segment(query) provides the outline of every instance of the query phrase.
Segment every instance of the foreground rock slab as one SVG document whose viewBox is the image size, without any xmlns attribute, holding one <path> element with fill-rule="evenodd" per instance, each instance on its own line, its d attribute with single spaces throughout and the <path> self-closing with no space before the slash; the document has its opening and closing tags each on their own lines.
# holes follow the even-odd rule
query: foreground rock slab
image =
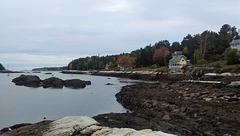
<svg viewBox="0 0 240 136">
<path fill-rule="evenodd" d="M 70 117 L 65 117 L 61 119 L 55 121 L 50 124 L 50 129 L 42 135 L 47 136 L 51 136 L 55 135 L 59 136 L 74 135 L 82 135 L 101 136 L 127 136 L 137 136 L 141 135 L 156 136 L 156 135 L 161 136 L 173 136 L 173 135 L 165 133 L 158 131 L 153 131 L 149 129 L 142 130 L 138 131 L 133 129 L 127 128 L 112 128 L 101 126 L 98 122 L 91 118 L 86 116 L 74 116 Z"/>
<path fill-rule="evenodd" d="M 140 130 L 138 131 L 133 129 L 127 128 L 112 128 L 103 126 L 95 120 L 92 118 L 85 116 L 69 116 L 71 117 L 66 117 L 56 120 L 52 122 L 48 121 L 45 121 L 31 125 L 21 127 L 14 130 L 8 131 L 9 132 L 0 133 L 0 136 L 27 136 L 34 135 L 39 136 L 37 135 L 48 136 L 79 136 L 83 135 L 94 136 L 147 136 L 174 136 L 171 134 L 164 133 L 160 131 L 153 131 L 149 129 Z"/>
<path fill-rule="evenodd" d="M 87 84 L 88 85 L 91 85 L 91 81 L 84 81 L 79 79 L 63 80 L 56 77 L 53 77 L 42 80 L 37 76 L 35 75 L 21 75 L 18 77 L 13 79 L 12 82 L 16 83 L 14 84 L 17 85 L 31 87 L 37 87 L 50 88 L 48 87 L 55 88 L 63 88 L 63 86 L 70 88 L 77 89 L 81 88 L 85 88 Z"/>
</svg>

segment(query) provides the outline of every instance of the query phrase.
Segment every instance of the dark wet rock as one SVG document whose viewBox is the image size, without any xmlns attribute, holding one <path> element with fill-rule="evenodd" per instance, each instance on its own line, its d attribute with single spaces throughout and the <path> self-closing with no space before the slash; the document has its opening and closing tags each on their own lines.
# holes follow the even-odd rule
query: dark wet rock
<svg viewBox="0 0 240 136">
<path fill-rule="evenodd" d="M 0 134 L 3 133 L 7 132 L 11 130 L 9 127 L 6 127 L 0 130 Z"/>
<path fill-rule="evenodd" d="M 107 85 L 115 85 L 111 83 L 106 83 L 108 84 L 104 84 Z"/>
<path fill-rule="evenodd" d="M 0 130 L 0 134 L 3 133 L 17 129 L 25 126 L 32 125 L 31 123 L 24 123 L 20 124 L 16 124 L 12 126 L 8 127 L 6 127 Z"/>
<path fill-rule="evenodd" d="M 133 128 L 137 130 L 146 129 L 151 129 L 151 126 L 149 120 L 142 118 L 140 114 L 139 115 L 137 114 L 119 113 L 112 113 L 108 114 L 102 114 L 92 117 L 100 123 L 105 126 L 113 127 L 124 128 Z"/>
<path fill-rule="evenodd" d="M 67 87 L 75 89 L 81 88 L 85 88 L 87 84 L 88 85 L 92 83 L 90 81 L 90 83 L 87 81 L 83 81 L 79 79 L 74 79 L 70 80 L 65 80 L 64 83 L 65 87 Z"/>
<path fill-rule="evenodd" d="M 11 130 L 20 128 L 21 127 L 28 126 L 29 125 L 33 125 L 30 123 L 24 123 L 20 124 L 17 124 L 10 127 Z"/>
<path fill-rule="evenodd" d="M 48 72 L 44 74 L 50 75 L 53 73 L 50 72 Z"/>
<path fill-rule="evenodd" d="M 44 133 L 49 127 L 49 124 L 53 121 L 44 121 L 34 124 L 17 124 L 19 125 L 13 128 L 11 127 L 10 126 L 11 130 L 3 132 L 1 129 L 0 134 L 0 136 L 42 136 Z"/>
<path fill-rule="evenodd" d="M 22 75 L 12 80 L 12 82 L 13 82 L 17 85 L 21 85 L 29 87 L 40 87 L 42 84 L 41 80 L 38 76 L 34 75 Z"/>
<path fill-rule="evenodd" d="M 91 85 L 91 81 L 87 81 L 81 80 L 85 85 Z"/>
<path fill-rule="evenodd" d="M 229 98 L 228 101 L 231 102 L 236 101 L 240 101 L 240 99 L 236 98 Z"/>
<path fill-rule="evenodd" d="M 56 77 L 52 77 L 47 79 L 46 79 L 42 81 L 43 83 L 43 88 L 50 88 L 48 87 L 55 88 L 63 88 L 64 82 L 63 84 L 63 80 Z"/>
</svg>

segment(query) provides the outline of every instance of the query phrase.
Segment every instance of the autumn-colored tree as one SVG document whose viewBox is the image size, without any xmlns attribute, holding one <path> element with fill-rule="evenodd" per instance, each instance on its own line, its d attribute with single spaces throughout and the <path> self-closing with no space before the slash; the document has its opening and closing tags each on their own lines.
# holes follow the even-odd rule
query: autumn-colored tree
<svg viewBox="0 0 240 136">
<path fill-rule="evenodd" d="M 70 63 L 68 69 L 71 70 L 72 68 L 72 63 Z"/>
<path fill-rule="evenodd" d="M 123 68 L 133 67 L 135 63 L 135 58 L 133 57 L 127 56 L 129 55 L 123 55 L 125 56 L 120 56 L 117 61 L 117 64 L 120 66 L 125 67 Z"/>
<path fill-rule="evenodd" d="M 169 55 L 170 51 L 169 53 L 169 48 L 164 46 L 160 47 L 160 48 L 155 50 L 153 56 L 153 61 L 155 64 L 162 65 L 166 65 L 167 61 L 167 59 Z"/>
</svg>

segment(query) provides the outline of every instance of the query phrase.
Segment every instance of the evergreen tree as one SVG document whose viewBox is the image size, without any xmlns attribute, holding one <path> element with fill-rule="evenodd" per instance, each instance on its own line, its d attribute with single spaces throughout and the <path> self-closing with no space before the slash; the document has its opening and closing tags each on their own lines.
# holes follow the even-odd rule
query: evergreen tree
<svg viewBox="0 0 240 136">
<path fill-rule="evenodd" d="M 178 51 L 182 51 L 183 49 L 183 48 L 180 44 L 179 42 L 173 42 L 170 48 L 170 51 L 173 52 Z"/>
<path fill-rule="evenodd" d="M 229 47 L 230 47 L 229 43 L 233 40 L 239 38 L 239 36 L 237 32 L 236 27 L 231 27 L 230 25 L 226 24 L 222 26 L 219 32 L 219 47 L 218 45 L 221 54 Z"/>
<path fill-rule="evenodd" d="M 0 63 L 0 70 L 5 70 L 4 66 Z"/>
</svg>

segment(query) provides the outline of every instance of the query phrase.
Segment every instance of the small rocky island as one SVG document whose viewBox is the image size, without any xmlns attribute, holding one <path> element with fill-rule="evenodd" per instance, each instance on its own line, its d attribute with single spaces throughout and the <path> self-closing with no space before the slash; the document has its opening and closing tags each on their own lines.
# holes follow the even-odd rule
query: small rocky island
<svg viewBox="0 0 240 136">
<path fill-rule="evenodd" d="M 75 89 L 84 88 L 87 86 L 85 85 L 91 85 L 91 81 L 86 81 L 78 79 L 63 80 L 56 77 L 52 77 L 42 80 L 37 76 L 35 75 L 25 75 L 23 74 L 18 77 L 13 79 L 12 82 L 16 83 L 15 84 L 15 85 L 31 87 L 37 87 L 50 88 L 48 87 L 55 88 L 63 88 L 64 86 L 66 87 Z"/>
</svg>

